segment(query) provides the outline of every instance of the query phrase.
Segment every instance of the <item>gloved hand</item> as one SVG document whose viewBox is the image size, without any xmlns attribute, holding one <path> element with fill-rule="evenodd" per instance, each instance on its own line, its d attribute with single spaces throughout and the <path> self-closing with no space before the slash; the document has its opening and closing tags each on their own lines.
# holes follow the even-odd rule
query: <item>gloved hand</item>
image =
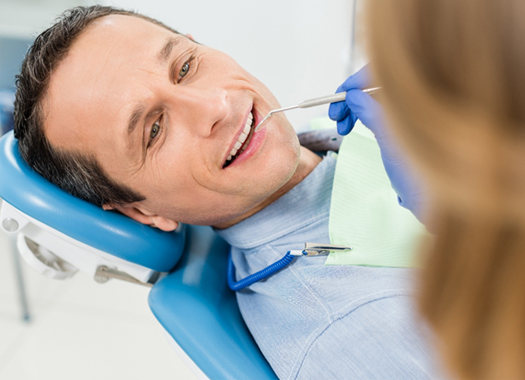
<svg viewBox="0 0 525 380">
<path fill-rule="evenodd" d="M 425 203 L 425 191 L 419 179 L 414 174 L 412 169 L 407 161 L 406 155 L 397 147 L 385 122 L 381 105 L 369 95 L 361 90 L 369 86 L 368 66 L 366 66 L 350 77 L 338 88 L 336 92 L 347 91 L 345 102 L 331 103 L 329 110 L 329 117 L 337 123 L 338 134 L 347 135 L 353 128 L 358 119 L 374 133 L 380 149 L 384 166 L 393 188 L 397 192 L 399 204 L 412 212 L 420 221 Z"/>
</svg>

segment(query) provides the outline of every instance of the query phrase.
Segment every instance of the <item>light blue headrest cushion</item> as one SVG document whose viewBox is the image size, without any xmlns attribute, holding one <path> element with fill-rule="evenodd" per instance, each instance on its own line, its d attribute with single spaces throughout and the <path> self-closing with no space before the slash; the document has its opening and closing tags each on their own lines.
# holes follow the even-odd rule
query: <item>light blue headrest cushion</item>
<svg viewBox="0 0 525 380">
<path fill-rule="evenodd" d="M 116 212 L 106 211 L 99 207 L 70 195 L 45 179 L 30 168 L 20 155 L 17 141 L 11 131 L 0 139 L 0 197 L 22 212 L 39 221 L 79 241 L 125 260 L 157 271 L 166 272 L 174 268 L 182 253 L 184 246 L 184 232 L 166 232 L 144 225 Z"/>
</svg>

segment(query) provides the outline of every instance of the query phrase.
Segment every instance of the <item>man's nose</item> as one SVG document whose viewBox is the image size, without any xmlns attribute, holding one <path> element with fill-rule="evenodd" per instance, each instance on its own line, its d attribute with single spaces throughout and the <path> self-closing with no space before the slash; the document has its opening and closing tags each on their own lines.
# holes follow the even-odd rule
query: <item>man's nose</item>
<svg viewBox="0 0 525 380">
<path fill-rule="evenodd" d="M 227 118 L 230 110 L 230 106 L 228 102 L 228 91 L 221 88 L 206 89 L 185 87 L 187 88 L 179 88 L 176 96 L 180 102 L 181 107 L 174 111 L 185 119 L 182 121 L 194 130 L 193 131 L 205 137 L 210 135 L 215 127 Z"/>
</svg>

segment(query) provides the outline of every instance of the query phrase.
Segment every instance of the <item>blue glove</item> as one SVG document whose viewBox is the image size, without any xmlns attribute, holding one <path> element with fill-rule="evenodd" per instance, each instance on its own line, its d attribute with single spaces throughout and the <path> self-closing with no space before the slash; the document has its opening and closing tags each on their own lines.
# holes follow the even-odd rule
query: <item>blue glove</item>
<svg viewBox="0 0 525 380">
<path fill-rule="evenodd" d="M 338 88 L 337 92 L 347 91 L 345 102 L 331 103 L 329 110 L 329 117 L 337 123 L 338 134 L 347 135 L 353 128 L 358 119 L 374 133 L 380 149 L 384 166 L 393 188 L 398 196 L 399 204 L 409 210 L 421 221 L 424 203 L 425 193 L 419 180 L 414 174 L 412 169 L 407 161 L 406 155 L 397 147 L 390 132 L 385 123 L 381 105 L 361 89 L 369 86 L 368 66 L 365 67 L 350 77 Z"/>
</svg>

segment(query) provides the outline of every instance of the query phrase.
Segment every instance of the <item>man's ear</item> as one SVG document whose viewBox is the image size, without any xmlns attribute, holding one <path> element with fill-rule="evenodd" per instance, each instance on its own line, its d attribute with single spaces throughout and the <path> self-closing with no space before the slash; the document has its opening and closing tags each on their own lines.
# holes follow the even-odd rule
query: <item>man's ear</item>
<svg viewBox="0 0 525 380">
<path fill-rule="evenodd" d="M 164 231 L 173 231 L 178 227 L 179 223 L 170 219 L 154 214 L 148 212 L 137 207 L 132 204 L 126 205 L 109 205 L 105 204 L 101 207 L 105 210 L 109 210 L 114 209 L 127 216 L 141 223 L 155 227 L 160 229 Z"/>
</svg>

